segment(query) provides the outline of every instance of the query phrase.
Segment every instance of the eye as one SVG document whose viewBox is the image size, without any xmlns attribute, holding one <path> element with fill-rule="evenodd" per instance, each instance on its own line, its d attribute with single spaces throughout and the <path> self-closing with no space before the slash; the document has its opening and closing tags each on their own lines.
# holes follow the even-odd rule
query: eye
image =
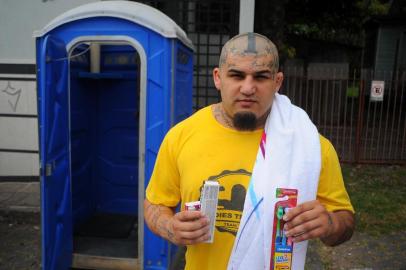
<svg viewBox="0 0 406 270">
<path fill-rule="evenodd" d="M 256 74 L 255 79 L 260 80 L 265 80 L 269 79 L 269 76 L 265 75 L 257 75 Z"/>
<path fill-rule="evenodd" d="M 241 74 L 237 73 L 233 73 L 229 75 L 231 77 L 237 79 L 242 79 L 245 77 Z"/>
</svg>

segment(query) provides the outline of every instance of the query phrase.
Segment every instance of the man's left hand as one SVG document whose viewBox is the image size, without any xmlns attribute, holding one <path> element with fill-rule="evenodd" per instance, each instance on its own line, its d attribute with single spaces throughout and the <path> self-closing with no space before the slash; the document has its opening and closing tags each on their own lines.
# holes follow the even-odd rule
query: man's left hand
<svg viewBox="0 0 406 270">
<path fill-rule="evenodd" d="M 333 230 L 333 221 L 331 215 L 319 201 L 315 200 L 301 204 L 294 208 L 290 209 L 290 211 L 283 216 L 283 220 L 286 222 L 284 228 L 287 237 L 292 236 L 294 242 L 298 242 L 310 239 L 317 238 L 324 238 L 329 236 Z"/>
<path fill-rule="evenodd" d="M 293 242 L 298 242 L 311 239 L 318 238 L 327 245 L 334 246 L 350 239 L 354 230 L 354 215 L 352 212 L 345 210 L 341 210 L 333 212 L 329 212 L 319 201 L 315 200 L 313 201 L 305 202 L 292 209 L 282 217 L 285 222 L 286 222 L 284 228 L 286 235 L 293 237 Z"/>
</svg>

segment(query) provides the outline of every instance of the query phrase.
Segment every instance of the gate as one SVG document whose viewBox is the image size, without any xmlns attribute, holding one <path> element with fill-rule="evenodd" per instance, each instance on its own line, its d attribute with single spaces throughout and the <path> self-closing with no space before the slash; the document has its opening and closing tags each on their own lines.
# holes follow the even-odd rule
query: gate
<svg viewBox="0 0 406 270">
<path fill-rule="evenodd" d="M 219 56 L 223 45 L 231 37 L 238 34 L 239 18 L 239 9 L 240 1 L 230 0 L 182 0 L 176 1 L 154 0 L 139 1 L 159 9 L 172 18 L 187 34 L 195 46 L 194 59 L 193 103 L 195 111 L 210 104 L 216 103 L 220 101 L 220 96 L 214 85 L 212 77 L 212 72 L 214 67 L 218 66 Z"/>
<path fill-rule="evenodd" d="M 288 95 L 293 103 L 303 108 L 309 115 L 318 128 L 320 133 L 331 140 L 337 151 L 341 161 L 356 163 L 389 163 L 406 164 L 406 72 L 397 72 L 397 73 L 381 71 L 376 72 L 369 70 L 349 72 L 347 68 L 328 68 L 326 64 L 319 64 L 315 66 L 310 65 L 305 73 L 303 68 L 288 68 L 284 69 L 285 79 L 281 93 Z M 383 92 L 376 97 L 371 93 L 374 87 L 373 82 L 384 82 Z"/>
<path fill-rule="evenodd" d="M 310 63 L 306 70 L 302 67 L 290 67 L 284 69 L 285 80 L 280 92 L 289 96 L 293 103 L 305 109 L 318 128 L 321 134 L 330 139 L 335 147 L 342 162 L 361 163 L 389 163 L 406 164 L 406 72 L 375 72 L 368 70 L 349 71 L 348 65 L 327 63 L 323 64 Z M 231 37 L 238 33 L 239 13 L 239 1 L 229 0 L 182 0 L 178 1 L 152 0 L 140 1 L 155 7 L 171 17 L 177 24 L 185 30 L 195 46 L 194 61 L 193 100 L 194 111 L 220 100 L 219 94 L 214 86 L 212 78 L 212 69 L 218 65 L 218 59 L 223 44 Z M 385 81 L 383 101 L 371 100 L 370 96 L 372 80 Z"/>
</svg>

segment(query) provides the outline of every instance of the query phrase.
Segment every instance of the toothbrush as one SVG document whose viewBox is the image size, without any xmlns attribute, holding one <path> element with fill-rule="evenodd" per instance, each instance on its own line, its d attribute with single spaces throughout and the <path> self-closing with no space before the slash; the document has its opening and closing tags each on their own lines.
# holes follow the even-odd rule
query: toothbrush
<svg viewBox="0 0 406 270">
<path fill-rule="evenodd" d="M 282 207 L 280 206 L 278 206 L 276 215 L 277 217 L 277 225 L 276 236 L 279 237 L 283 235 L 283 233 L 281 233 L 280 224 L 283 216 L 283 212 L 284 212 Z"/>
<path fill-rule="evenodd" d="M 292 246 L 292 237 L 286 237 L 285 232 L 284 235 L 282 242 L 283 240 L 284 245 L 286 245 L 286 244 L 290 246 Z M 287 207 L 284 210 L 286 215 L 287 212 L 288 213 L 291 208 Z"/>
</svg>

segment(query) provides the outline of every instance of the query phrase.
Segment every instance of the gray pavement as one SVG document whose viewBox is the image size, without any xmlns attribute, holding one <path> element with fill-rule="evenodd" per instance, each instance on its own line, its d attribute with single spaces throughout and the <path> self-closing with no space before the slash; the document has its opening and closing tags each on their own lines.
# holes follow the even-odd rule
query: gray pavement
<svg viewBox="0 0 406 270">
<path fill-rule="evenodd" d="M 36 270 L 41 269 L 41 258 L 40 253 L 41 249 L 40 240 L 40 182 L 0 182 L 0 270 Z"/>
<path fill-rule="evenodd" d="M 40 182 L 0 182 L 0 211 L 12 211 L 25 212 L 40 213 Z"/>
<path fill-rule="evenodd" d="M 40 182 L 0 182 L 0 270 L 35 270 L 41 268 L 40 259 Z M 386 269 L 406 269 L 406 261 L 402 259 L 406 257 L 406 231 L 402 231 L 376 237 L 356 232 L 350 241 L 335 248 L 326 247 L 319 241 L 310 241 L 305 270 L 341 269 L 365 270 Z"/>
</svg>

